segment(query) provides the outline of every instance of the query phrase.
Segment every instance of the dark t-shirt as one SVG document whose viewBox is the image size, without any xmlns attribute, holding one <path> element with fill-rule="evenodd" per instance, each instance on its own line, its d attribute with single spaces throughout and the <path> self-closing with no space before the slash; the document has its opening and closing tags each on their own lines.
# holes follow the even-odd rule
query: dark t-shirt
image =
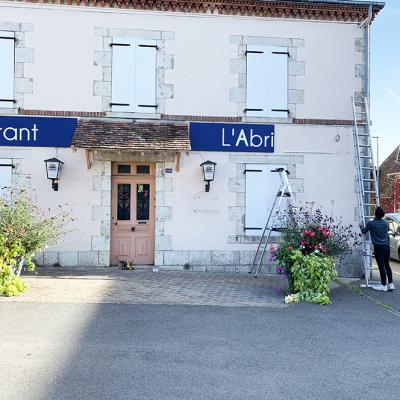
<svg viewBox="0 0 400 400">
<path fill-rule="evenodd" d="M 374 220 L 368 221 L 366 227 L 360 229 L 365 235 L 369 231 L 371 235 L 371 240 L 373 244 L 378 245 L 389 245 L 389 234 L 388 236 L 389 225 L 387 221 L 382 219 L 375 218 Z"/>
</svg>

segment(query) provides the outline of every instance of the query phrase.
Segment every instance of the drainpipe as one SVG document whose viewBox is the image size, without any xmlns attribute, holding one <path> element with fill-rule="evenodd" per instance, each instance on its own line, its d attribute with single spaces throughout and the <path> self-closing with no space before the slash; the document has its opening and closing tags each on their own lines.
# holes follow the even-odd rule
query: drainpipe
<svg viewBox="0 0 400 400">
<path fill-rule="evenodd" d="M 368 106 L 370 109 L 370 46 L 371 32 L 372 10 L 372 4 L 370 4 L 368 10 L 368 15 L 367 22 L 365 25 L 365 67 L 364 90 L 364 94 L 368 101 Z"/>
</svg>

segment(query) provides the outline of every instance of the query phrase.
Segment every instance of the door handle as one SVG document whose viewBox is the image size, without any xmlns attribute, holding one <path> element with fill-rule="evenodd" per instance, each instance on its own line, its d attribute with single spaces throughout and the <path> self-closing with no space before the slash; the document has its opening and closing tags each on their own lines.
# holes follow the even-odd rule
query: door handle
<svg viewBox="0 0 400 400">
<path fill-rule="evenodd" d="M 132 233 L 134 230 L 135 232 L 135 227 L 133 225 L 131 228 Z"/>
</svg>

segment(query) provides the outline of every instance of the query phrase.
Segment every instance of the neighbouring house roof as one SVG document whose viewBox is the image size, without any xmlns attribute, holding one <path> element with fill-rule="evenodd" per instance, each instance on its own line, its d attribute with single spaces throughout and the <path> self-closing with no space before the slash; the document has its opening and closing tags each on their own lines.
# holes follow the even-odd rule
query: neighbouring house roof
<svg viewBox="0 0 400 400">
<path fill-rule="evenodd" d="M 380 180 L 379 178 L 380 193 L 381 197 L 387 197 L 392 195 L 392 179 L 388 178 L 388 174 L 400 173 L 400 153 L 399 155 L 400 149 L 400 144 L 393 151 L 384 161 L 379 168 Z"/>
<path fill-rule="evenodd" d="M 190 150 L 190 144 L 188 128 L 187 124 L 147 123 L 138 123 L 130 121 L 113 121 L 97 119 L 79 119 L 72 143 L 72 147 L 91 149 L 125 150 L 136 151 L 166 151 L 164 152 L 186 151 Z"/>
<path fill-rule="evenodd" d="M 163 11 L 203 13 L 210 12 L 210 13 L 234 15 L 251 15 L 265 17 L 290 18 L 321 20 L 354 21 L 360 22 L 368 17 L 368 6 L 372 5 L 372 17 L 374 18 L 384 6 L 384 2 L 376 1 L 336 0 L 258 0 L 212 0 L 208 1 L 186 0 L 150 0 L 146 1 L 140 0 L 12 0 L 15 1 L 28 3 L 59 4 L 64 5 L 119 8 L 126 9 L 154 10 Z"/>
</svg>

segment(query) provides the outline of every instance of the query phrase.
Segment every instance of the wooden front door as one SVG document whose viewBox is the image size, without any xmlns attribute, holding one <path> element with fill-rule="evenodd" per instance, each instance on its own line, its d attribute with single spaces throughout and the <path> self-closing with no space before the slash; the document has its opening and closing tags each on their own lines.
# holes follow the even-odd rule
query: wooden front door
<svg viewBox="0 0 400 400">
<path fill-rule="evenodd" d="M 155 193 L 155 179 L 152 175 L 154 167 L 149 165 L 125 164 L 117 164 L 113 166 L 112 187 L 111 237 L 111 261 L 114 266 L 120 261 L 125 261 L 132 260 L 135 265 L 150 265 L 154 264 L 154 223 L 155 209 L 154 205 Z"/>
</svg>

